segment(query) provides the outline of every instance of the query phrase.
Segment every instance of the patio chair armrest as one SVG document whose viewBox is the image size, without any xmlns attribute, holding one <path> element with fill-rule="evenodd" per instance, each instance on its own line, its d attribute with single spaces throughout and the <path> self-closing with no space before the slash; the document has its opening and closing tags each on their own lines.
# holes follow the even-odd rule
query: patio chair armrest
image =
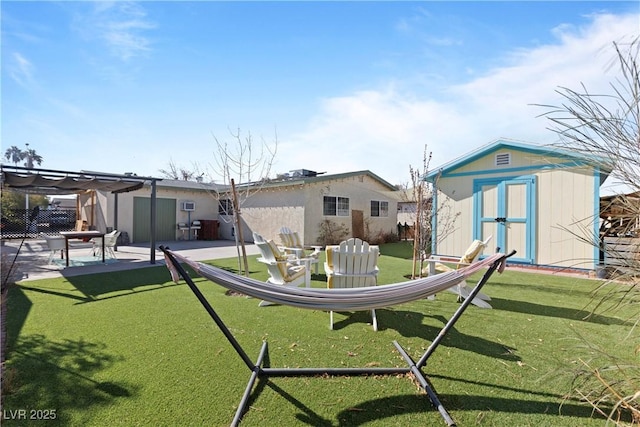
<svg viewBox="0 0 640 427">
<path fill-rule="evenodd" d="M 342 276 L 345 277 L 376 277 L 378 273 L 378 272 L 377 268 L 376 270 L 371 272 L 365 273 L 349 273 L 331 272 L 331 275 L 338 277 Z"/>
<path fill-rule="evenodd" d="M 256 260 L 261 263 L 274 266 L 275 265 L 283 265 L 287 268 L 295 268 L 299 267 L 299 265 L 295 263 L 295 259 L 290 259 L 274 261 L 270 261 L 265 259 L 259 256 Z M 300 266 L 304 268 L 304 265 Z"/>
<path fill-rule="evenodd" d="M 333 275 L 334 273 L 334 271 L 332 267 L 326 262 L 324 264 L 324 269 L 326 274 L 329 275 Z"/>
<path fill-rule="evenodd" d="M 323 248 L 322 246 L 309 246 L 309 250 L 312 250 L 312 253 L 307 256 L 309 257 L 315 258 L 319 257 L 320 254 Z"/>
<path fill-rule="evenodd" d="M 449 256 L 437 255 L 432 255 L 426 259 L 424 260 L 427 262 L 432 262 L 451 263 L 459 263 L 460 261 L 460 257 Z"/>
<path fill-rule="evenodd" d="M 256 260 L 261 263 L 269 265 L 276 265 L 281 263 L 285 263 L 288 262 L 284 260 L 280 261 L 271 261 L 266 259 L 262 257 L 258 257 Z"/>
<path fill-rule="evenodd" d="M 289 253 L 291 255 L 297 256 L 300 253 L 304 254 L 304 249 L 302 248 L 295 247 L 279 246 L 279 248 L 281 251 Z"/>
<path fill-rule="evenodd" d="M 429 275 L 432 275 L 436 273 L 436 264 L 440 263 L 441 264 L 452 264 L 458 266 L 466 266 L 471 265 L 468 263 L 460 262 L 460 258 L 450 257 L 452 256 L 446 256 L 432 255 L 424 261 L 428 263 Z"/>
</svg>

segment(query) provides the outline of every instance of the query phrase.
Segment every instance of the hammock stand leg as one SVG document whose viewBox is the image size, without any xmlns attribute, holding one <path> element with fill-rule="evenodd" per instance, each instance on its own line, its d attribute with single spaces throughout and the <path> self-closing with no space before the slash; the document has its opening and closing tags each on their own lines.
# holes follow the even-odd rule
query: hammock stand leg
<svg viewBox="0 0 640 427">
<path fill-rule="evenodd" d="M 451 329 L 462 315 L 498 267 L 502 260 L 498 260 L 490 266 L 479 281 L 449 320 L 443 327 L 416 364 L 413 360 L 397 341 L 392 342 L 409 366 L 412 373 L 428 395 L 433 405 L 440 413 L 442 417 L 448 426 L 455 426 L 455 423 L 446 409 L 440 401 L 435 391 L 428 380 L 427 376 L 422 372 L 422 368 L 425 366 L 428 359 L 439 345 L 446 335 Z M 513 255 L 511 254 L 505 257 Z"/>
<path fill-rule="evenodd" d="M 416 364 L 406 351 L 395 340 L 393 344 L 407 363 L 409 367 L 398 367 L 382 368 L 378 367 L 360 368 L 279 368 L 263 367 L 264 358 L 268 351 L 268 343 L 264 341 L 255 365 L 251 361 L 243 349 L 225 324 L 178 261 L 162 247 L 163 251 L 211 317 L 251 372 L 249 380 L 232 422 L 231 427 L 237 427 L 245 412 L 255 381 L 262 377 L 293 377 L 327 375 L 338 376 L 393 375 L 412 373 L 429 396 L 430 401 L 440 414 L 448 426 L 455 426 L 455 423 L 440 401 L 437 395 L 422 370 L 426 363 L 427 359 L 431 356 L 446 334 L 450 330 L 497 268 L 504 258 L 498 260 L 490 266 L 468 297 L 460 306 Z M 509 254 L 505 258 L 513 255 Z"/>
</svg>

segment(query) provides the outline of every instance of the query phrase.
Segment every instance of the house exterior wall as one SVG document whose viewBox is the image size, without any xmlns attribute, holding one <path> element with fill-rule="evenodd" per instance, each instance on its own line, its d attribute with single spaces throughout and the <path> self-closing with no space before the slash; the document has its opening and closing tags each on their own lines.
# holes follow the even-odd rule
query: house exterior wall
<svg viewBox="0 0 640 427">
<path fill-rule="evenodd" d="M 280 244 L 278 235 L 280 228 L 284 226 L 297 231 L 303 235 L 305 210 L 305 191 L 303 186 L 297 185 L 295 186 L 261 188 L 247 197 L 240 191 L 238 196 L 241 207 L 241 216 L 243 223 L 242 233 L 245 241 L 253 241 L 252 233 L 256 232 L 267 239 L 271 239 Z M 233 239 L 231 228 L 233 224 L 233 217 L 221 215 L 221 231 L 223 238 Z"/>
<path fill-rule="evenodd" d="M 459 167 L 448 171 L 438 181 L 437 207 L 438 215 L 436 220 L 437 234 L 434 253 L 457 256 L 463 254 L 474 238 L 486 238 L 478 228 L 475 218 L 477 207 L 474 203 L 474 191 L 479 191 L 474 182 L 496 178 L 507 180 L 526 178 L 532 180 L 534 189 L 531 202 L 531 211 L 526 213 L 532 227 L 531 248 L 534 255 L 533 264 L 563 267 L 593 269 L 597 260 L 597 254 L 593 246 L 579 237 L 591 238 L 597 228 L 599 189 L 599 177 L 592 167 L 582 166 L 563 158 L 506 148 L 491 152 Z M 511 161 L 507 166 L 496 166 L 496 155 L 510 153 Z M 489 192 L 483 198 L 490 203 L 497 197 Z M 494 251 L 497 243 L 493 240 L 484 254 Z M 458 212 L 460 213 L 450 229 L 451 221 L 446 220 Z M 525 197 L 524 192 L 514 192 L 511 197 Z M 513 248 L 505 247 L 500 250 L 506 252 Z M 518 201 L 508 201 L 518 206 Z"/>
<path fill-rule="evenodd" d="M 181 210 L 181 201 L 195 201 L 196 209 L 190 215 L 191 221 L 209 219 L 218 220 L 218 202 L 213 193 L 203 190 L 184 189 L 156 186 L 156 198 L 176 199 L 176 223 L 173 229 L 176 241 L 182 237 L 182 233 L 177 228 L 177 223 L 182 222 L 188 223 L 189 213 Z M 115 214 L 114 210 L 115 202 L 115 194 L 103 192 L 96 192 L 95 199 L 96 203 L 92 206 L 92 198 L 90 194 L 80 195 L 82 216 L 90 224 L 91 211 L 94 211 L 93 222 L 95 228 L 102 231 L 106 231 L 107 227 L 115 228 Z M 131 243 L 141 243 L 133 241 L 134 206 L 133 197 L 151 198 L 151 186 L 146 186 L 139 190 L 118 194 L 118 220 L 117 229 L 128 234 Z"/>
<path fill-rule="evenodd" d="M 364 219 L 364 239 L 374 242 L 378 235 L 386 233 L 397 233 L 397 198 L 391 196 L 388 188 L 384 186 L 378 181 L 367 175 L 359 175 L 328 182 L 322 182 L 310 187 L 307 193 L 307 208 L 310 212 L 305 218 L 310 241 L 305 238 L 305 243 L 312 244 L 317 244 L 320 237 L 320 223 L 325 220 L 332 221 L 348 230 L 348 237 L 352 237 L 354 233 L 352 225 L 353 211 L 362 211 Z M 349 197 L 350 212 L 348 216 L 323 216 L 323 196 Z M 388 202 L 388 215 L 376 217 L 371 216 L 371 201 Z"/>
<path fill-rule="evenodd" d="M 254 230 L 266 238 L 279 242 L 278 232 L 284 226 L 298 232 L 306 245 L 317 245 L 319 240 L 321 222 L 327 219 L 346 229 L 350 238 L 352 231 L 352 210 L 363 210 L 365 225 L 365 232 L 370 239 L 380 233 L 395 232 L 397 220 L 397 200 L 389 195 L 390 189 L 368 175 L 356 175 L 333 180 L 325 180 L 288 186 L 284 185 L 266 188 L 246 199 L 242 207 L 242 217 L 247 227 L 242 229 L 246 241 Z M 350 211 L 348 216 L 323 216 L 323 196 L 348 197 Z M 388 217 L 371 217 L 371 200 L 389 202 Z"/>
<path fill-rule="evenodd" d="M 243 238 L 248 242 L 253 240 L 252 232 L 257 232 L 265 237 L 279 242 L 278 232 L 284 226 L 299 232 L 305 244 L 316 245 L 320 236 L 320 225 L 326 218 L 347 229 L 347 238 L 352 235 L 352 214 L 354 210 L 362 211 L 367 238 L 375 238 L 381 233 L 397 233 L 397 197 L 394 187 L 367 171 L 337 175 L 333 178 L 325 177 L 302 179 L 294 179 L 289 182 L 271 182 L 256 191 L 254 187 L 248 195 L 241 188 L 237 190 L 240 202 Z M 174 182 L 169 186 L 162 186 L 159 181 L 155 195 L 159 199 L 176 199 L 176 223 L 189 221 L 189 214 L 180 210 L 181 201 L 195 201 L 196 209 L 190 216 L 191 221 L 212 219 L 219 221 L 218 238 L 232 240 L 236 231 L 233 226 L 233 217 L 220 212 L 218 200 L 213 192 L 201 189 L 183 188 L 180 182 Z M 88 194 L 80 196 L 84 220 L 93 217 L 94 228 L 105 231 L 109 227 L 114 227 L 115 194 L 97 192 L 93 198 Z M 134 233 L 134 198 L 151 198 L 151 189 L 148 184 L 143 189 L 118 195 L 118 230 L 127 233 L 132 244 Z M 345 197 L 349 199 L 349 216 L 323 216 L 323 198 L 325 196 Z M 371 200 L 389 203 L 387 216 L 371 217 Z M 176 239 L 180 239 L 182 234 L 175 224 L 173 231 Z M 195 183 L 185 183 L 186 187 Z M 228 199 L 223 194 L 220 199 Z"/>
</svg>

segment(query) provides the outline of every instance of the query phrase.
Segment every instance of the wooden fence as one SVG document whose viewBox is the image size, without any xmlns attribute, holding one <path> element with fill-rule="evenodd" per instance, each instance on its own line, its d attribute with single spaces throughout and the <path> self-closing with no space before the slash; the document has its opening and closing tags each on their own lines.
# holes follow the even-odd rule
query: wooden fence
<svg viewBox="0 0 640 427">
<path fill-rule="evenodd" d="M 640 238 L 634 237 L 604 237 L 605 253 L 605 266 L 619 271 L 622 273 L 633 273 L 640 276 Z"/>
</svg>

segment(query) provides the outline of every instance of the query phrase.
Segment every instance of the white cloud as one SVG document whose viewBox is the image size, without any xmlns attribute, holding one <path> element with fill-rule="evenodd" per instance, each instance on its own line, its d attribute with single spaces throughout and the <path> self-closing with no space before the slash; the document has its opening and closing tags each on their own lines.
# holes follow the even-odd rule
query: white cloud
<svg viewBox="0 0 640 427">
<path fill-rule="evenodd" d="M 151 41 L 145 32 L 156 28 L 156 24 L 149 20 L 145 9 L 140 5 L 134 2 L 118 1 L 116 2 L 101 2 L 93 3 L 94 7 L 92 13 L 77 18 L 76 23 L 82 34 L 89 39 L 97 39 L 104 43 L 111 55 L 123 61 L 127 61 L 132 58 L 144 55 L 151 51 Z"/>
<path fill-rule="evenodd" d="M 510 53 L 509 65 L 493 69 L 466 83 L 448 88 L 449 99 L 442 101 L 398 91 L 391 85 L 382 89 L 362 91 L 322 101 L 318 112 L 305 131 L 282 143 L 279 151 L 290 169 L 304 168 L 335 173 L 368 169 L 393 183 L 407 183 L 409 166 L 421 168 L 424 145 L 434 154 L 433 167 L 451 160 L 495 139 L 505 137 L 544 144 L 554 142 L 556 136 L 546 128 L 549 124 L 546 119 L 537 117 L 545 110 L 531 105 L 554 103 L 559 99 L 555 91 L 560 86 L 578 89 L 582 82 L 593 92 L 608 92 L 608 85 L 615 77 L 617 69 L 611 67 L 614 54 L 612 43 L 637 33 L 638 15 L 595 15 L 590 25 L 578 28 L 561 26 L 552 30 L 557 39 L 556 43 Z"/>
<path fill-rule="evenodd" d="M 13 80 L 21 86 L 27 89 L 31 87 L 33 83 L 33 79 L 34 67 L 32 63 L 20 53 L 14 52 L 12 55 L 12 61 L 10 65 L 10 75 Z"/>
</svg>

